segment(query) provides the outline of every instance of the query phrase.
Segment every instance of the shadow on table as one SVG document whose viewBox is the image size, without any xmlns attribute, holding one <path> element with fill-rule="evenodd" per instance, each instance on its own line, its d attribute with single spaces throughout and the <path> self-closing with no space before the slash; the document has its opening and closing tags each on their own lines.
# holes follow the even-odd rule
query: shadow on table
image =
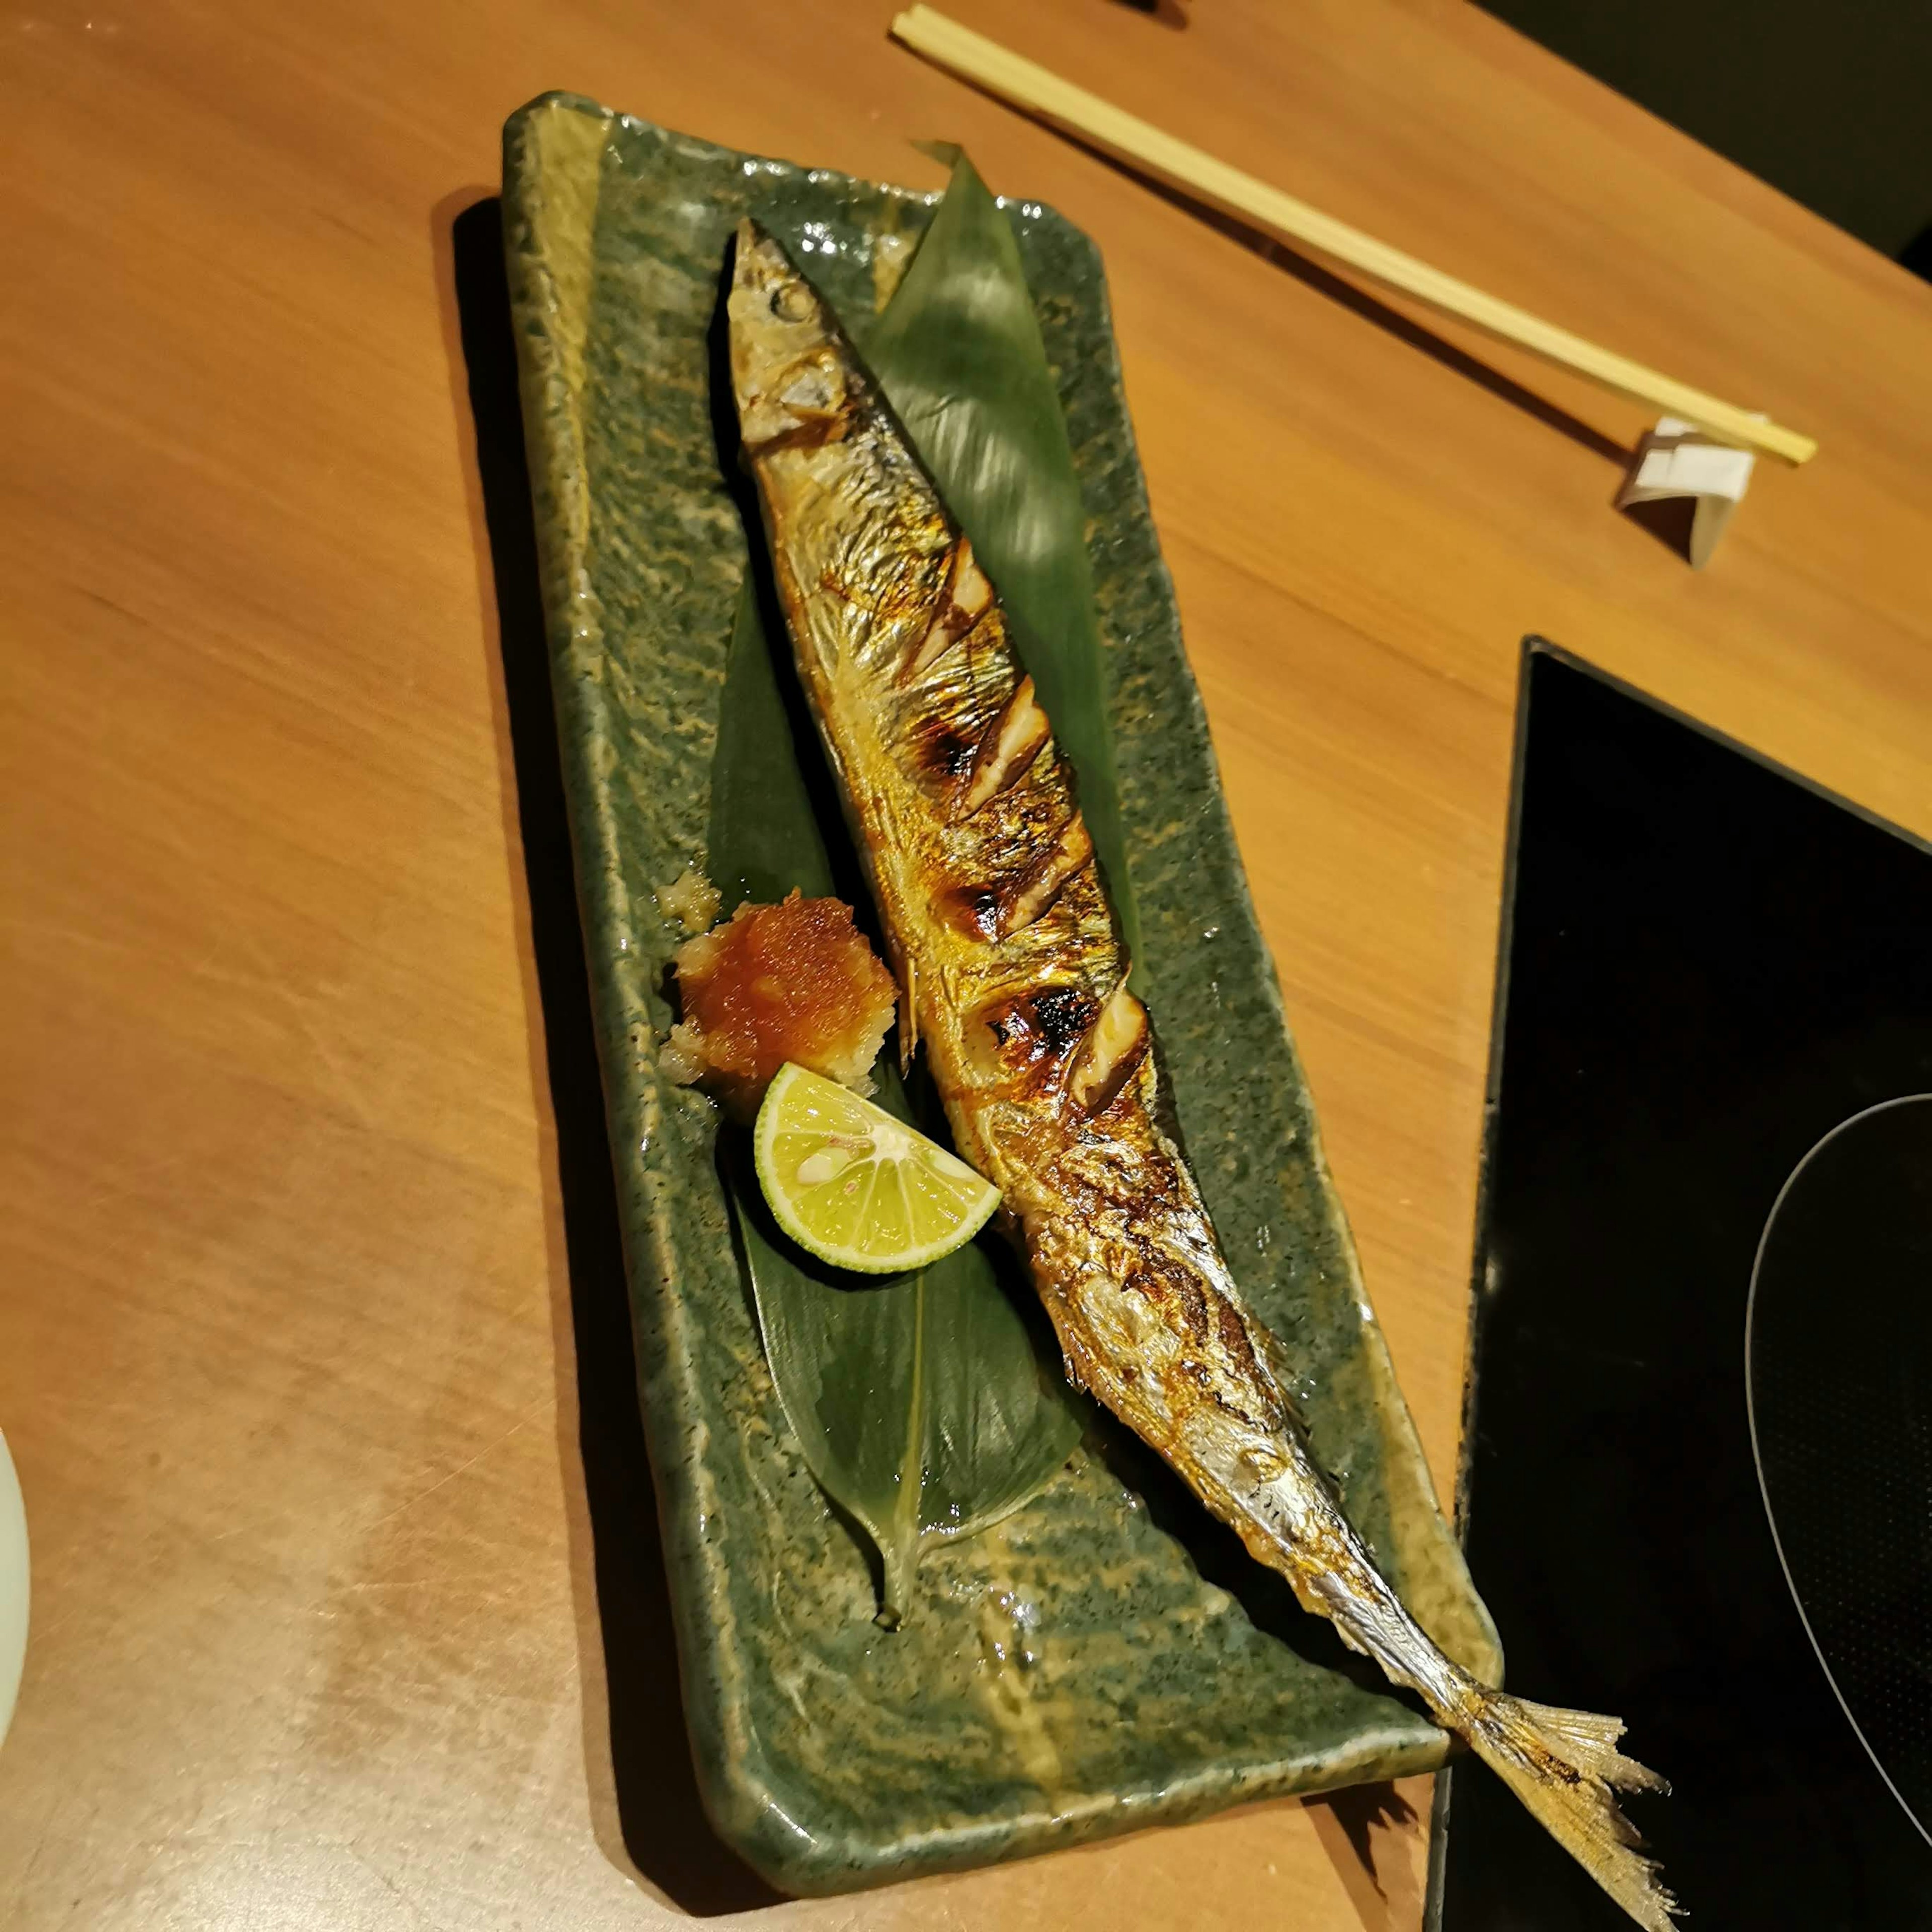
<svg viewBox="0 0 1932 1932">
<path fill-rule="evenodd" d="M 572 1498 L 572 1570 L 578 1626 L 586 1765 L 600 1843 L 615 1863 L 629 1864 L 686 1912 L 706 1916 L 754 1909 L 781 1898 L 714 1835 L 704 1816 L 689 1756 L 654 1490 L 643 1435 L 616 1190 L 606 1128 L 564 802 L 503 258 L 500 202 L 474 189 L 441 203 L 431 218 L 453 392 L 473 428 L 475 466 L 469 482 L 485 608 L 497 613 L 503 726 L 529 899 L 528 946 L 543 1024 L 537 1081 L 550 1094 L 565 1252 L 552 1272 L 557 1304 L 560 1431 L 566 1482 L 580 1456 L 582 1496 Z"/>
<path fill-rule="evenodd" d="M 1426 1826 L 1400 1786 L 1385 1780 L 1328 1793 L 1302 1801 L 1318 1840 L 1342 1886 L 1362 1932 L 1408 1932 L 1422 1918 L 1423 1896 L 1410 1850 L 1421 1843 Z"/>
<path fill-rule="evenodd" d="M 1673 498 L 1629 504 L 1622 508 L 1621 513 L 1626 520 L 1651 536 L 1684 562 L 1691 562 L 1690 548 L 1696 504 L 1690 498 Z"/>
</svg>

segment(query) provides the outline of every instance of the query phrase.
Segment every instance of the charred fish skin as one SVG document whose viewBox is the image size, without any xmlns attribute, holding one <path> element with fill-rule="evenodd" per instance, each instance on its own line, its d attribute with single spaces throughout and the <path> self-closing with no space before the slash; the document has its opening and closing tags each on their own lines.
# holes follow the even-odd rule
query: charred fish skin
<svg viewBox="0 0 1932 1932">
<path fill-rule="evenodd" d="M 874 892 L 896 972 L 962 1154 L 998 1186 L 1070 1374 L 1165 1458 L 1256 1556 L 1479 1753 L 1637 1922 L 1663 1932 L 1674 1908 L 1610 1793 L 1662 1783 L 1616 1750 L 1617 1720 L 1533 1706 L 1478 1683 L 1436 1647 L 1382 1576 L 1304 1446 L 1185 1160 L 1159 1125 L 1160 1067 L 1066 766 L 1011 644 L 999 597 L 832 313 L 773 238 L 750 221 L 740 225 L 728 301 L 730 362 L 746 463 L 754 477 L 798 668 Z"/>
</svg>

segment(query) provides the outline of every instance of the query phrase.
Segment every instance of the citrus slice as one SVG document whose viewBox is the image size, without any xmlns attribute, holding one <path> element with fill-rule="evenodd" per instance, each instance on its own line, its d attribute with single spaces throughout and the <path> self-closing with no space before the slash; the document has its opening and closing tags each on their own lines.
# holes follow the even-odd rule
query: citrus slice
<svg viewBox="0 0 1932 1932">
<path fill-rule="evenodd" d="M 954 1251 L 973 1238 L 999 1204 L 999 1192 L 952 1154 L 879 1108 L 828 1079 L 788 1061 L 773 1079 L 761 1104 L 754 1130 L 755 1166 L 762 1191 L 781 1227 L 811 1254 L 843 1268 L 878 1274 L 918 1268 Z"/>
</svg>

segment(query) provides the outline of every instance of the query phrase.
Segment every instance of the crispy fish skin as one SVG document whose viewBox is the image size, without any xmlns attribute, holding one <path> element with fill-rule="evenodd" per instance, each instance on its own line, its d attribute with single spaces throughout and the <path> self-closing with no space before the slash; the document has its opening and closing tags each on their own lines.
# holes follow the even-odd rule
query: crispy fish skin
<svg viewBox="0 0 1932 1932">
<path fill-rule="evenodd" d="M 773 238 L 749 221 L 740 226 L 729 305 L 730 358 L 746 462 L 754 476 L 799 668 L 871 876 L 893 963 L 962 1155 L 999 1186 L 1072 1377 L 1160 1454 L 1255 1556 L 1474 1748 L 1637 1922 L 1662 1932 L 1673 1908 L 1610 1789 L 1662 1789 L 1662 1780 L 1616 1750 L 1618 1720 L 1532 1705 L 1478 1683 L 1436 1647 L 1386 1583 L 1307 1453 L 1268 1362 L 1268 1340 L 1242 1301 L 1186 1160 L 1158 1124 L 1159 1066 L 1066 766 L 1009 640 L 999 599 L 832 313 Z"/>
</svg>

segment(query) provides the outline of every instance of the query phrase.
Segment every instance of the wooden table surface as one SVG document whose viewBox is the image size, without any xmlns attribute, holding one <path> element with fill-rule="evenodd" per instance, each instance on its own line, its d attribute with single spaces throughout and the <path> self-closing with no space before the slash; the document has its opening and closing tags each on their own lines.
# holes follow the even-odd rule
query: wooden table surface
<svg viewBox="0 0 1932 1932">
<path fill-rule="evenodd" d="M 478 463 L 496 464 L 486 249 L 500 122 L 529 95 L 562 86 L 728 144 L 932 185 L 914 137 L 963 139 L 996 187 L 1054 202 L 1103 246 L 1143 459 L 1247 860 L 1379 1310 L 1440 1483 L 1452 1472 L 1520 636 L 1535 628 L 1924 835 L 1932 818 L 1932 290 L 1450 0 L 1165 0 L 1160 18 L 1094 0 L 952 0 L 968 22 L 1317 204 L 1539 313 L 1818 435 L 1814 466 L 1761 472 L 1715 562 L 1700 576 L 1609 506 L 1636 410 L 1254 251 L 886 44 L 890 5 L 445 0 L 247 8 L 228 0 L 8 0 L 0 15 L 0 513 L 6 736 L 0 1400 L 35 1539 L 34 1630 L 16 1730 L 0 1756 L 0 1922 L 17 1930 L 655 1928 L 690 1913 L 760 1928 L 1414 1928 L 1427 1786 L 1333 1804 L 1290 1804 L 858 1900 L 777 1904 L 709 1840 L 694 1808 L 640 1442 L 540 674 L 500 626 Z"/>
</svg>

